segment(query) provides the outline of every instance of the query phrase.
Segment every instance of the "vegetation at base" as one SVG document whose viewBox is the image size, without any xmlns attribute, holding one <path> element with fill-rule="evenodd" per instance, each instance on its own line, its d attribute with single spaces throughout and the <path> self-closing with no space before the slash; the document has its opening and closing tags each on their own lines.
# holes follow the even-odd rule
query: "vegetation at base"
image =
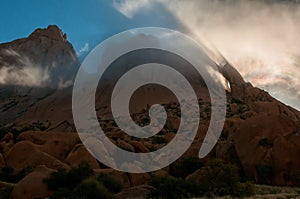
<svg viewBox="0 0 300 199">
<path fill-rule="evenodd" d="M 60 170 L 51 174 L 50 177 L 45 179 L 44 181 L 47 185 L 49 190 L 53 191 L 55 193 L 48 198 L 53 199 L 63 198 L 67 199 L 69 198 L 76 199 L 100 198 L 105 199 L 112 198 L 113 194 L 118 192 L 122 190 L 122 186 L 112 178 L 105 174 L 100 174 L 99 176 L 95 176 L 94 172 L 87 163 L 82 163 L 76 168 L 71 168 L 71 171 Z"/>
<path fill-rule="evenodd" d="M 250 183 L 241 183 L 240 180 L 238 170 L 234 165 L 224 163 L 220 160 L 215 159 L 205 164 L 201 170 L 199 176 L 190 178 L 185 180 L 181 178 L 177 178 L 172 176 L 164 177 L 153 177 L 150 185 L 156 188 L 151 192 L 150 197 L 155 198 L 185 198 L 206 196 L 210 197 L 219 196 L 226 196 L 228 195 L 236 197 L 247 196 L 253 194 L 253 185 Z"/>
<path fill-rule="evenodd" d="M 187 181 L 181 178 L 177 178 L 172 176 L 167 176 L 169 177 L 153 177 L 151 183 L 149 184 L 155 188 L 150 194 L 150 198 L 164 198 L 168 199 L 187 198 L 193 197 L 200 196 L 204 195 L 205 191 L 205 188 L 200 186 L 198 183 Z"/>
<path fill-rule="evenodd" d="M 0 198 L 3 199 L 8 199 L 12 198 L 10 196 L 13 189 L 13 186 L 9 185 L 7 185 L 5 186 L 0 188 Z"/>
<path fill-rule="evenodd" d="M 298 187 L 300 187 L 300 171 L 299 173 L 295 175 L 295 180 Z"/>
<path fill-rule="evenodd" d="M 20 173 L 15 174 L 14 168 L 13 168 L 9 166 L 5 166 L 1 168 L 0 173 L 0 181 L 2 181 L 12 183 L 16 183 L 18 182 L 29 173 L 33 170 L 29 167 L 25 168 L 19 172 Z"/>
<path fill-rule="evenodd" d="M 259 177 L 259 183 L 264 184 L 271 185 L 273 173 L 273 167 L 270 165 L 258 165 L 254 168 L 256 168 L 256 171 Z"/>
<path fill-rule="evenodd" d="M 190 174 L 203 167 L 204 165 L 203 161 L 201 159 L 193 157 L 190 157 L 182 159 L 179 160 L 175 163 L 170 166 L 170 174 L 175 177 L 185 178 Z"/>
<path fill-rule="evenodd" d="M 102 173 L 101 172 L 97 178 L 97 180 L 103 184 L 111 193 L 116 193 L 120 192 L 123 188 L 122 185 L 115 181 L 114 179 L 107 175 Z"/>
</svg>

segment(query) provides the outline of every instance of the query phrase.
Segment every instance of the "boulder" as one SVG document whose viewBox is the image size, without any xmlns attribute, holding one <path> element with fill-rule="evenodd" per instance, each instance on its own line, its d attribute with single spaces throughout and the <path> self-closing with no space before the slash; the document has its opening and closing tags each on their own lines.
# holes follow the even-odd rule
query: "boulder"
<svg viewBox="0 0 300 199">
<path fill-rule="evenodd" d="M 151 173 L 152 176 L 159 177 L 168 177 L 169 176 L 169 172 L 165 169 L 161 169 L 156 171 L 155 171 Z"/>
<path fill-rule="evenodd" d="M 98 174 L 102 173 L 107 175 L 111 177 L 121 184 L 124 188 L 129 188 L 130 186 L 130 181 L 128 175 L 124 172 L 119 171 L 112 169 L 97 169 L 93 171 L 97 174 Z"/>
<path fill-rule="evenodd" d="M 276 185 L 282 185 L 291 184 L 290 180 L 293 179 L 293 175 L 300 172 L 300 162 L 297 154 L 300 154 L 300 140 L 296 132 L 300 129 L 297 124 L 288 117 L 283 115 L 265 113 L 261 113 L 248 119 L 241 123 L 237 131 L 232 137 L 236 151 L 236 153 L 246 174 L 254 179 L 258 182 L 263 182 L 267 179 L 263 179 L 265 175 L 269 175 L 267 181 Z M 269 174 L 265 174 L 264 170 L 268 170 Z"/>
<path fill-rule="evenodd" d="M 130 141 L 129 144 L 133 146 L 135 150 L 135 152 L 148 153 L 149 151 L 149 150 L 142 142 L 136 141 Z"/>
<path fill-rule="evenodd" d="M 85 147 L 85 146 L 81 144 L 77 144 L 73 149 L 68 155 L 67 158 L 63 161 L 66 163 L 70 166 L 73 167 L 78 167 L 80 163 L 84 162 L 88 163 L 91 167 L 93 169 L 100 169 L 99 165 L 97 161 L 88 151 Z"/>
<path fill-rule="evenodd" d="M 115 199 L 142 199 L 147 198 L 151 191 L 154 190 L 154 187 L 147 185 L 139 185 L 141 186 L 132 187 L 124 190 L 117 194 L 114 195 Z"/>
<path fill-rule="evenodd" d="M 12 133 L 10 132 L 6 134 L 1 140 L 1 142 L 4 142 L 8 144 L 13 144 L 14 142 L 14 137 Z"/>
<path fill-rule="evenodd" d="M 39 145 L 39 149 L 44 152 L 51 155 L 61 161 L 63 161 L 65 158 L 74 147 L 76 144 L 80 142 L 80 139 L 77 133 L 54 132 L 39 132 L 30 131 L 22 133 L 18 136 L 18 140 L 26 140 L 38 145 Z"/>
<path fill-rule="evenodd" d="M 129 173 L 129 176 L 131 187 L 133 187 L 149 183 L 151 179 L 150 175 L 147 173 Z"/>
<path fill-rule="evenodd" d="M 127 150 L 131 152 L 134 152 L 135 151 L 134 147 L 130 144 L 120 139 L 118 139 L 117 142 L 117 146 L 125 150 Z"/>
<path fill-rule="evenodd" d="M 38 166 L 35 170 L 27 175 L 14 186 L 11 196 L 12 199 L 20 199 L 20 198 L 24 199 L 41 198 L 45 198 L 51 195 L 51 192 L 49 191 L 47 185 L 42 181 L 46 178 L 52 173 L 56 171 L 51 169 L 50 169 L 43 165 L 42 166 Z"/>
<path fill-rule="evenodd" d="M 9 150 L 4 158 L 6 162 L 6 165 L 11 167 L 15 169 L 16 173 L 27 167 L 32 167 L 34 168 L 40 165 L 44 165 L 52 169 L 69 169 L 68 165 L 58 160 L 52 156 L 46 153 L 39 150 L 39 146 L 32 143 L 28 141 L 21 141 L 16 144 Z"/>
</svg>

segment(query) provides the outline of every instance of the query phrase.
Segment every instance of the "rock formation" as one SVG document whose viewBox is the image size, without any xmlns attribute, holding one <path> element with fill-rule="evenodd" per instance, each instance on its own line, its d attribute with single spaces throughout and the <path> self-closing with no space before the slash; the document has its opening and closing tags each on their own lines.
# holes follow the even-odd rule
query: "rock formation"
<svg viewBox="0 0 300 199">
<path fill-rule="evenodd" d="M 27 110 L 41 100 L 48 97 L 58 89 L 62 89 L 71 85 L 80 64 L 77 58 L 77 56 L 71 44 L 67 41 L 66 36 L 56 25 L 51 25 L 44 29 L 37 29 L 27 38 L 18 39 L 11 42 L 0 44 L 0 113 L 1 123 L 8 123 L 23 115 Z"/>
<path fill-rule="evenodd" d="M 19 182 L 14 188 L 13 197 L 17 198 L 23 191 L 32 192 L 27 197 L 43 197 L 49 193 L 41 183 L 41 178 L 49 174 L 49 168 L 54 170 L 62 168 L 68 169 L 73 166 L 77 166 L 83 161 L 88 162 L 96 173 L 104 173 L 111 176 L 117 180 L 126 188 L 137 186 L 134 190 L 138 196 L 146 193 L 149 189 L 139 185 L 149 181 L 150 175 L 165 176 L 169 175 L 176 162 L 169 166 L 159 171 L 148 174 L 128 174 L 110 169 L 95 160 L 84 147 L 77 135 L 72 116 L 71 101 L 72 88 L 68 87 L 58 90 L 51 87 L 35 87 L 31 85 L 25 88 L 15 85 L 9 85 L 13 81 L 0 79 L 0 122 L 0 167 L 9 166 L 14 168 L 16 173 L 29 166 L 35 170 Z M 274 185 L 296 185 L 296 179 L 300 174 L 300 161 L 298 157 L 300 153 L 300 112 L 276 100 L 266 92 L 246 82 L 235 68 L 228 63 L 219 69 L 222 74 L 230 84 L 230 89 L 227 93 L 227 110 L 226 119 L 221 137 L 213 151 L 209 154 L 208 158 L 219 158 L 238 166 L 244 176 L 258 183 L 266 183 Z M 7 66 L 13 66 L 17 69 L 25 67 L 24 62 L 20 62 L 19 58 L 25 56 L 32 62 L 38 64 L 41 69 L 50 68 L 51 75 L 50 84 L 58 86 L 60 80 L 72 80 L 78 62 L 74 51 L 65 34 L 56 26 L 50 26 L 45 29 L 37 29 L 27 38 L 0 45 L 0 71 Z M 164 128 L 156 135 L 150 138 L 138 139 L 131 137 L 120 130 L 112 118 L 108 117 L 99 121 L 101 126 L 111 141 L 116 145 L 129 151 L 140 153 L 144 153 L 160 149 L 173 139 L 180 122 L 180 111 L 178 102 L 172 102 L 163 104 L 168 113 L 168 120 Z M 181 158 L 198 157 L 198 153 L 210 121 L 210 107 L 209 94 L 206 87 L 197 79 L 200 86 L 195 89 L 199 94 L 199 104 L 201 115 L 198 133 L 192 145 Z M 144 125 L 148 122 L 148 111 L 143 104 L 132 116 L 136 123 Z M 171 94 L 161 101 L 155 101 L 157 96 L 163 98 L 165 90 L 159 89 L 159 94 L 154 96 L 155 90 L 150 92 L 149 103 L 162 102 L 173 97 Z M 142 101 L 148 96 L 144 94 L 149 88 L 143 88 L 131 99 Z M 104 115 L 102 100 L 95 107 L 99 115 Z M 39 191 L 34 191 L 25 184 L 34 181 L 37 187 L 41 187 Z M 126 190 L 115 197 L 122 197 L 129 194 Z M 102 95 L 101 90 L 96 94 L 96 99 L 100 99 Z"/>
</svg>

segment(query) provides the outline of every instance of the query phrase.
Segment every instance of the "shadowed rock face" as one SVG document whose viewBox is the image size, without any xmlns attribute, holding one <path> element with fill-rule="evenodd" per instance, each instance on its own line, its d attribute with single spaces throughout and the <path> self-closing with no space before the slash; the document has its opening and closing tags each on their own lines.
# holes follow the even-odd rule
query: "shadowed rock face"
<svg viewBox="0 0 300 199">
<path fill-rule="evenodd" d="M 295 176 L 300 175 L 300 160 L 298 155 L 300 151 L 300 112 L 280 102 L 272 97 L 266 92 L 253 86 L 245 81 L 236 69 L 227 62 L 220 70 L 221 74 L 229 81 L 231 89 L 227 94 L 227 113 L 226 120 L 221 137 L 217 145 L 209 157 L 216 157 L 238 165 L 244 175 L 258 182 L 279 185 L 295 185 Z M 38 88 L 30 86 L 26 88 L 15 86 L 2 86 L 0 92 L 4 95 L 0 95 L 0 121 L 10 125 L 1 128 L 3 134 L 10 131 L 15 133 L 15 137 L 7 142 L 7 138 L 1 141 L 0 147 L 2 156 L 0 164 L 17 165 L 17 169 L 21 169 L 22 165 L 29 163 L 35 166 L 39 165 L 37 160 L 28 158 L 27 162 L 14 160 L 13 155 L 18 153 L 28 157 L 30 152 L 22 150 L 22 147 L 31 147 L 35 154 L 40 155 L 44 162 L 54 168 L 53 164 L 58 165 L 78 165 L 81 154 L 88 154 L 82 147 L 79 138 L 74 138 L 74 134 L 65 133 L 76 131 L 73 122 L 71 104 L 72 88 L 70 87 L 59 90 L 54 89 Z M 133 105 L 141 109 L 135 111 L 133 118 L 138 124 L 146 125 L 148 116 L 147 104 L 156 103 L 164 103 L 167 111 L 169 120 L 158 136 L 146 139 L 134 140 L 119 129 L 113 119 L 108 117 L 104 120 L 100 120 L 100 124 L 112 142 L 134 152 L 146 152 L 156 150 L 161 148 L 174 137 L 180 121 L 180 114 L 179 105 L 176 100 L 165 103 L 172 98 L 172 94 L 161 88 L 145 87 L 138 90 L 132 97 Z M 53 68 L 53 73 L 62 74 L 68 79 L 68 71 L 74 62 L 73 56 L 76 56 L 72 47 L 67 41 L 63 33 L 55 26 L 50 26 L 46 29 L 38 29 L 27 38 L 0 45 L 0 49 L 13 49 L 25 54 L 34 62 L 45 63 L 51 63 L 55 60 L 63 65 L 59 69 Z M 192 71 L 187 71 L 187 75 L 191 78 L 199 98 L 201 117 L 198 133 L 192 145 L 182 158 L 189 157 L 197 157 L 210 121 L 210 102 L 207 88 L 197 76 L 193 76 Z M 113 88 L 111 80 L 116 81 L 117 79 L 109 78 L 109 72 L 103 81 L 107 87 L 98 90 L 96 97 L 96 110 L 98 115 L 105 116 L 108 104 L 104 105 L 108 100 L 104 92 L 106 88 Z M 12 57 L 1 55 L 0 63 L 15 63 L 17 68 L 25 67 Z M 91 156 L 87 155 L 83 159 L 92 163 L 94 168 L 98 168 L 97 162 Z M 19 133 L 29 129 L 34 132 L 23 133 L 18 137 Z M 58 78 L 51 79 L 52 83 L 58 82 Z M 165 168 L 165 173 L 169 174 L 169 168 Z M 27 49 L 31 45 L 36 50 Z M 61 60 L 60 56 L 67 58 Z M 42 63 L 41 68 L 46 67 Z M 127 180 L 128 175 L 124 174 Z M 38 52 L 43 56 L 38 56 Z M 24 140 L 20 143 L 16 141 Z M 121 72 L 126 69 L 122 68 Z"/>
</svg>

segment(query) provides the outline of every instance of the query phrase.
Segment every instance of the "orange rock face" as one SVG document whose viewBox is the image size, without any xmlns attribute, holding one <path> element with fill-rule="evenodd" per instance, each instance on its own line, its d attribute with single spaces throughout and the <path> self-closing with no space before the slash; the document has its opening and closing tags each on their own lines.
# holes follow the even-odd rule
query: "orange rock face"
<svg viewBox="0 0 300 199">
<path fill-rule="evenodd" d="M 40 150 L 39 151 L 39 146 L 28 141 L 21 141 L 16 144 L 9 150 L 4 158 L 6 162 L 6 165 L 11 167 L 15 169 L 16 172 L 20 172 L 23 169 L 28 167 L 33 168 L 34 168 L 40 165 L 45 165 L 49 168 L 54 169 L 69 169 L 68 165 L 58 160 L 54 157 Z"/>
<path fill-rule="evenodd" d="M 11 196 L 12 199 L 17 199 L 22 198 L 26 199 L 39 198 L 45 198 L 49 196 L 50 196 L 51 192 L 49 191 L 47 185 L 42 181 L 46 178 L 53 172 L 56 171 L 43 166 L 38 166 L 34 171 L 30 173 L 26 176 L 16 185 L 15 185 L 13 190 Z"/>
</svg>

